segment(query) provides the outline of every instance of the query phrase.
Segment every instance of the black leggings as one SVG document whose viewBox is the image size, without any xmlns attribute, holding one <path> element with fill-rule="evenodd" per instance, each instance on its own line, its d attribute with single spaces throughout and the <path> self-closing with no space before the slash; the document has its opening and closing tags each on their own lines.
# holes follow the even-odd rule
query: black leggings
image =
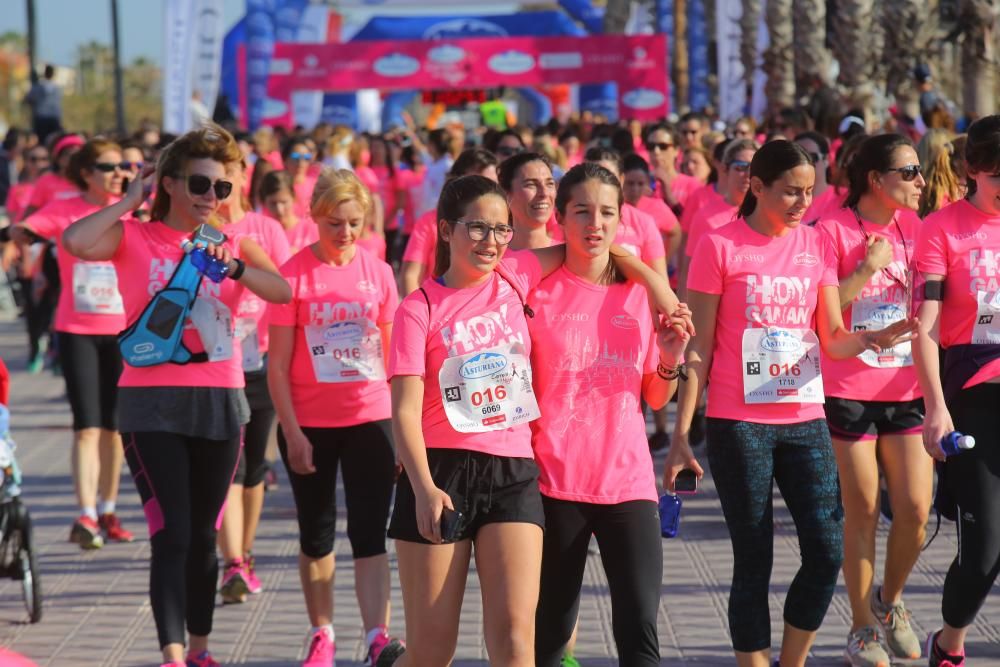
<svg viewBox="0 0 1000 667">
<path fill-rule="evenodd" d="M 185 619 L 188 632 L 200 636 L 211 634 L 218 567 L 215 546 L 217 533 L 240 447 L 240 437 L 227 440 L 212 440 L 159 432 L 141 432 L 125 434 L 125 456 L 133 476 L 148 523 L 152 553 L 150 569 L 150 599 L 161 648 L 168 644 L 185 643 Z"/>
<path fill-rule="evenodd" d="M 613 631 L 621 665 L 625 667 L 658 666 L 660 662 L 657 618 L 662 576 L 662 547 L 657 504 L 643 500 L 604 505 L 557 500 L 542 495 L 546 527 L 544 536 L 540 594 L 536 615 L 535 648 L 536 666 L 541 667 L 558 667 L 576 623 L 589 542 L 593 534 L 597 540 L 611 595 Z"/>
<path fill-rule="evenodd" d="M 776 481 L 796 526 L 802 563 L 786 594 L 783 619 L 792 627 L 813 632 L 820 627 L 832 599 L 843 557 L 843 510 L 840 502 L 838 474 L 827 424 L 823 419 L 791 424 L 766 424 L 711 418 L 707 422 L 707 453 L 712 475 L 730 534 L 733 549 L 734 565 L 728 613 L 734 651 L 751 652 L 767 649 L 772 645 L 768 599 L 773 559 L 773 482 Z"/>
<path fill-rule="evenodd" d="M 957 503 L 959 552 L 948 571 L 944 584 L 942 610 L 944 621 L 954 628 L 964 628 L 971 625 L 990 592 L 1000 570 L 1000 435 L 1000 384 L 981 384 L 962 391 L 950 410 L 956 431 L 975 436 L 976 444 L 973 449 L 948 458 L 944 466 L 945 482 L 952 497 Z"/>
<path fill-rule="evenodd" d="M 245 393 L 250 409 L 250 421 L 245 425 L 243 443 L 233 482 L 250 489 L 263 483 L 268 467 L 265 458 L 267 446 L 275 416 L 275 410 L 269 394 L 266 371 L 245 373 Z"/>
</svg>

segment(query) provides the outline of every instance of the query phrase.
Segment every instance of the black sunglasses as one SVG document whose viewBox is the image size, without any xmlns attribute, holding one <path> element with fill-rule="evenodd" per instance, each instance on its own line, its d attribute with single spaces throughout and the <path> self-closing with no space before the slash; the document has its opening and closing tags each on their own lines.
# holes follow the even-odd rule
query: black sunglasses
<svg viewBox="0 0 1000 667">
<path fill-rule="evenodd" d="M 199 174 L 192 174 L 188 176 L 187 185 L 189 192 L 194 195 L 199 196 L 206 194 L 212 188 L 217 199 L 224 200 L 231 194 L 233 187 L 232 181 L 218 180 L 213 183 L 211 179 L 206 176 Z"/>
<path fill-rule="evenodd" d="M 915 180 L 921 173 L 922 169 L 919 164 L 912 164 L 901 167 L 887 169 L 886 172 L 897 172 L 900 174 L 902 181 L 909 182 Z"/>
<path fill-rule="evenodd" d="M 132 163 L 128 162 L 121 162 L 117 163 L 111 162 L 99 162 L 94 164 L 94 169 L 104 173 L 110 173 L 118 169 L 125 171 L 130 170 Z"/>
<path fill-rule="evenodd" d="M 672 148 L 674 148 L 674 144 L 670 143 L 662 142 L 646 142 L 646 147 L 649 152 L 653 152 L 655 150 L 666 151 Z"/>
<path fill-rule="evenodd" d="M 727 165 L 728 167 L 733 169 L 738 172 L 742 173 L 746 173 L 750 169 L 751 163 L 747 161 L 739 160 L 734 160 Z"/>
<path fill-rule="evenodd" d="M 519 154 L 525 150 L 521 147 L 501 146 L 497 148 L 496 153 L 498 156 L 509 157 Z"/>
</svg>

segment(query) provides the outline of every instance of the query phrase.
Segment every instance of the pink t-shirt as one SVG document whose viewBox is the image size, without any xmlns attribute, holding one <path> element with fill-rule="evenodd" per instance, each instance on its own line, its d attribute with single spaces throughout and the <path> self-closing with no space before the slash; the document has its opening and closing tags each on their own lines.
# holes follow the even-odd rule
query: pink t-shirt
<svg viewBox="0 0 1000 667">
<path fill-rule="evenodd" d="M 403 257 L 403 261 L 423 264 L 430 274 L 434 269 L 437 238 L 437 230 L 436 211 L 432 210 L 424 213 L 418 218 L 410 236 Z"/>
<path fill-rule="evenodd" d="M 422 195 L 423 181 L 423 172 L 402 167 L 397 173 L 397 186 L 405 192 L 403 212 L 403 234 L 408 235 L 412 234 L 416 220 L 416 209 Z"/>
<path fill-rule="evenodd" d="M 282 227 L 288 243 L 289 251 L 290 256 L 296 254 L 319 239 L 317 224 L 308 216 L 298 216 L 299 220 L 295 226 L 286 229 Z"/>
<path fill-rule="evenodd" d="M 813 224 L 819 220 L 836 215 L 838 211 L 842 209 L 843 201 L 846 196 L 846 192 L 840 191 L 834 186 L 830 185 L 819 197 L 815 197 L 801 220 L 806 224 Z"/>
<path fill-rule="evenodd" d="M 11 221 L 16 222 L 20 220 L 24 211 L 27 207 L 31 198 L 35 184 L 33 183 L 17 183 L 10 187 L 5 205 L 8 217 Z"/>
<path fill-rule="evenodd" d="M 903 317 L 909 307 L 907 286 L 911 259 L 915 253 L 916 238 L 921 221 L 912 210 L 898 211 L 893 221 L 883 227 L 863 220 L 864 233 L 852 209 L 837 209 L 834 213 L 820 219 L 815 228 L 828 238 L 830 258 L 837 264 L 838 278 L 843 279 L 851 275 L 863 261 L 867 250 L 866 235 L 888 238 L 893 243 L 894 259 L 889 266 L 873 275 L 854 300 L 843 312 L 845 326 L 852 331 L 870 325 L 867 312 L 887 312 L 895 306 L 894 313 Z M 858 357 L 836 361 L 824 353 L 822 359 L 825 394 L 829 396 L 865 401 L 909 401 L 921 396 L 913 364 L 900 367 L 873 367 Z M 869 359 L 876 360 L 878 355 L 865 353 Z M 881 328 L 889 324 L 878 319 Z M 861 302 L 860 311 L 854 306 Z"/>
<path fill-rule="evenodd" d="M 677 217 L 664 201 L 655 197 L 643 196 L 636 205 L 636 208 L 652 217 L 661 235 L 668 235 L 679 223 Z"/>
<path fill-rule="evenodd" d="M 318 178 L 315 174 L 307 173 L 302 181 L 294 183 L 293 187 L 295 196 L 294 213 L 301 219 L 310 215 L 310 204 L 312 195 Z"/>
<path fill-rule="evenodd" d="M 241 221 L 224 225 L 223 230 L 236 247 L 243 238 L 249 238 L 259 245 L 274 263 L 276 267 L 282 266 L 290 256 L 288 240 L 280 223 L 265 215 L 254 212 L 248 212 Z M 268 303 L 249 290 L 244 290 L 235 314 L 237 331 L 237 335 L 242 335 L 244 339 L 249 336 L 256 336 L 259 354 L 262 355 L 268 351 L 268 325 L 266 319 Z"/>
<path fill-rule="evenodd" d="M 690 229 L 693 220 L 702 207 L 718 200 L 723 200 L 722 196 L 717 190 L 715 184 L 708 184 L 693 193 L 684 207 L 679 218 L 679 223 L 683 232 L 687 233 Z"/>
<path fill-rule="evenodd" d="M 39 209 L 52 201 L 70 199 L 78 196 L 82 193 L 77 186 L 68 180 L 52 172 L 46 172 L 37 179 L 29 202 L 29 206 Z"/>
<path fill-rule="evenodd" d="M 67 252 L 62 242 L 62 234 L 72 223 L 99 210 L 104 207 L 88 203 L 79 194 L 75 198 L 52 201 L 30 216 L 24 224 L 40 236 L 57 242 L 57 260 L 62 285 L 55 317 L 54 327 L 56 331 L 88 335 L 116 335 L 126 326 L 125 313 L 118 287 L 117 275 L 111 262 L 92 262 L 81 260 Z"/>
<path fill-rule="evenodd" d="M 664 258 L 666 254 L 661 234 L 652 216 L 641 211 L 632 205 L 625 203 L 621 209 L 620 219 L 615 240 L 617 244 L 628 250 L 646 263 Z"/>
<path fill-rule="evenodd" d="M 603 286 L 591 284 L 562 267 L 543 280 L 532 294 L 531 304 L 536 316 L 528 321 L 532 339 L 532 369 L 542 417 L 531 423 L 535 456 L 540 469 L 540 491 L 547 496 L 568 501 L 608 504 L 637 500 L 657 500 L 657 492 L 641 403 L 642 375 L 655 372 L 659 358 L 645 290 L 632 282 Z"/>
<path fill-rule="evenodd" d="M 356 244 L 360 247 L 364 248 L 370 253 L 385 262 L 386 256 L 386 242 L 384 237 L 380 234 L 372 232 L 368 236 L 357 239 Z"/>
<path fill-rule="evenodd" d="M 527 422 L 506 429 L 479 433 L 461 433 L 452 428 L 444 410 L 439 372 L 445 359 L 484 351 L 506 343 L 520 342 L 530 355 L 531 341 L 519 293 L 526 296 L 541 280 L 541 265 L 531 251 L 507 251 L 501 262 L 504 279 L 496 271 L 479 286 L 463 289 L 450 289 L 431 278 L 403 300 L 397 312 L 393 327 L 388 371 L 389 379 L 400 374 L 424 377 L 422 421 L 423 434 L 427 448 L 463 449 L 499 456 L 532 458 L 531 431 Z"/>
<path fill-rule="evenodd" d="M 292 288 L 293 295 L 290 304 L 270 305 L 268 318 L 271 326 L 295 327 L 295 342 L 289 373 L 290 388 L 296 417 L 301 426 L 330 428 L 348 426 L 391 418 L 391 406 L 389 388 L 385 378 L 380 327 L 392 323 L 398 303 L 398 294 L 390 266 L 358 247 L 354 258 L 346 266 L 334 266 L 320 261 L 311 248 L 305 248 L 281 267 L 281 272 Z M 313 346 L 332 343 L 340 349 L 335 331 L 347 332 L 349 328 L 358 331 L 364 330 L 365 345 L 353 346 L 348 342 L 343 348 L 367 364 L 363 373 L 356 366 L 317 360 L 312 353 Z M 343 350 L 334 349 L 330 355 L 334 357 Z"/>
<path fill-rule="evenodd" d="M 972 343 L 977 329 L 983 337 L 992 323 L 993 317 L 980 316 L 977 297 L 981 292 L 987 304 L 1000 290 L 1000 216 L 990 217 L 965 200 L 961 200 L 930 215 L 924 220 L 918 240 L 915 262 L 917 271 L 928 274 L 943 275 L 945 296 L 940 315 L 940 343 L 943 348 Z M 970 387 L 1000 376 L 1000 359 L 986 363 L 964 386 Z"/>
<path fill-rule="evenodd" d="M 811 227 L 799 226 L 782 237 L 767 237 L 756 232 L 741 218 L 702 238 L 692 257 L 688 289 L 709 294 L 721 295 L 716 319 L 714 352 L 709 378 L 707 415 L 711 417 L 760 423 L 793 423 L 825 418 L 824 405 L 817 403 L 747 403 L 744 399 L 742 348 L 744 329 L 773 326 L 793 329 L 814 329 L 819 287 L 838 285 L 835 263 L 827 257 L 826 244 L 820 233 Z"/>
<path fill-rule="evenodd" d="M 691 195 L 706 184 L 696 178 L 684 174 L 678 173 L 672 180 L 670 186 L 671 191 L 678 202 L 683 207 L 686 205 Z"/>
<path fill-rule="evenodd" d="M 685 255 L 691 258 L 702 237 L 732 222 L 736 219 L 738 208 L 727 203 L 723 197 L 719 198 L 706 203 L 693 218 L 688 233 L 688 238 L 685 247 Z"/>
<path fill-rule="evenodd" d="M 112 259 L 119 278 L 119 287 L 125 306 L 127 324 L 134 323 L 155 294 L 167 285 L 183 255 L 181 243 L 191 235 L 175 230 L 160 222 L 143 223 L 131 219 L 123 221 L 123 237 Z M 193 386 L 227 388 L 242 388 L 244 384 L 240 343 L 234 339 L 231 358 L 225 360 L 183 364 L 166 363 L 150 367 L 136 368 L 125 364 L 119 383 L 123 387 L 148 386 Z M 228 279 L 216 284 L 207 278 L 201 282 L 198 299 L 212 298 L 210 302 L 219 302 L 232 313 L 238 306 L 244 287 L 236 281 Z M 181 340 L 192 353 L 204 352 L 206 346 L 189 318 Z M 226 241 L 234 256 L 239 257 L 239 246 Z"/>
</svg>

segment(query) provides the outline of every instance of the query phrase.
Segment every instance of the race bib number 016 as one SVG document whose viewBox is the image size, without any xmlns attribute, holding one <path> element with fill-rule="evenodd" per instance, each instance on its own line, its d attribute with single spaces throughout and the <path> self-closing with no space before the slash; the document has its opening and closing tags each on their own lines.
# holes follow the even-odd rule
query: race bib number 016
<svg viewBox="0 0 1000 667">
<path fill-rule="evenodd" d="M 771 327 L 748 329 L 744 331 L 742 343 L 743 377 L 745 402 L 749 404 L 772 403 L 824 403 L 824 395 L 820 365 L 819 342 L 815 332 L 810 329 L 786 329 Z"/>
<path fill-rule="evenodd" d="M 382 381 L 386 379 L 383 356 L 381 333 L 375 323 L 365 317 L 323 325 L 308 325 L 304 327 L 306 339 L 317 382 L 334 383 L 369 381 Z"/>
<path fill-rule="evenodd" d="M 79 313 L 111 315 L 118 315 L 124 313 L 123 301 L 118 290 L 118 283 L 115 268 L 109 264 L 94 264 L 81 262 L 74 265 L 73 270 L 73 286 L 74 310 Z"/>
<path fill-rule="evenodd" d="M 530 362 L 522 344 L 517 342 L 478 352 L 446 359 L 439 373 L 439 383 L 446 415 L 453 428 L 458 432 L 472 433 L 506 429 L 538 418 L 540 413 L 533 390 Z"/>
</svg>

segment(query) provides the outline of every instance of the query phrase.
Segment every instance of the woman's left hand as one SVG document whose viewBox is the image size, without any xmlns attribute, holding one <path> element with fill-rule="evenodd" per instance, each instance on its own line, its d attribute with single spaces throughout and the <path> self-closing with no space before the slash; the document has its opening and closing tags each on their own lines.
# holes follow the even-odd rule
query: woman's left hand
<svg viewBox="0 0 1000 667">
<path fill-rule="evenodd" d="M 919 327 L 919 321 L 916 317 L 904 320 L 900 320 L 881 330 L 861 332 L 860 336 L 866 350 L 871 350 L 875 352 L 881 352 L 892 348 L 901 343 L 914 340 L 917 336 L 917 331 Z"/>
<path fill-rule="evenodd" d="M 656 341 L 660 352 L 660 360 L 674 360 L 673 364 L 663 364 L 672 367 L 683 362 L 686 348 L 694 332 L 694 327 L 691 319 L 692 313 L 685 303 L 680 303 L 667 318 L 661 315 Z"/>
</svg>

